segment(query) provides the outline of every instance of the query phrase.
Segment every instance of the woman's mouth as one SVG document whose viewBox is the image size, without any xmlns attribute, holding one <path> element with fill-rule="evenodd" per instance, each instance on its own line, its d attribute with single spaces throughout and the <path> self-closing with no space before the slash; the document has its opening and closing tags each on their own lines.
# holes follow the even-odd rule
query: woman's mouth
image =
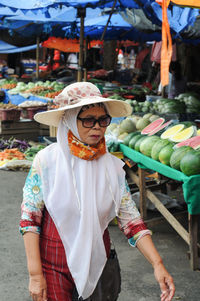
<svg viewBox="0 0 200 301">
<path fill-rule="evenodd" d="M 100 137 L 100 135 L 91 135 L 90 137 L 93 139 L 99 139 Z"/>
</svg>

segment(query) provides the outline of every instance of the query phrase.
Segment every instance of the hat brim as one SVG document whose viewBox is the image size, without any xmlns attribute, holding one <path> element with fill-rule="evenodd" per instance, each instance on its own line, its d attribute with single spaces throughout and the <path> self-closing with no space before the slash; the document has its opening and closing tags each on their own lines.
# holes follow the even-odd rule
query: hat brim
<svg viewBox="0 0 200 301">
<path fill-rule="evenodd" d="M 57 127 L 61 118 L 64 114 L 65 111 L 68 110 L 75 108 L 82 107 L 82 106 L 96 103 L 106 103 L 106 106 L 111 117 L 125 117 L 131 115 L 133 110 L 131 106 L 127 103 L 124 101 L 100 97 L 90 97 L 92 98 L 81 99 L 83 100 L 79 102 L 71 105 L 67 105 L 63 107 L 57 109 L 41 112 L 34 115 L 34 119 L 38 122 L 46 125 L 53 126 Z"/>
</svg>

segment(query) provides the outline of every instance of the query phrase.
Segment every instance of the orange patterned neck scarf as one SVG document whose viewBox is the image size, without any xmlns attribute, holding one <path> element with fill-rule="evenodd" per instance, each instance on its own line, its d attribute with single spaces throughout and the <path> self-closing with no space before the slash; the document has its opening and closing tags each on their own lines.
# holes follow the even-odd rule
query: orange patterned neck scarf
<svg viewBox="0 0 200 301">
<path fill-rule="evenodd" d="M 96 146 L 96 147 L 86 144 L 77 139 L 69 129 L 68 136 L 68 143 L 70 151 L 71 154 L 82 159 L 90 161 L 98 158 L 106 153 L 106 149 L 105 138 L 102 138 Z"/>
</svg>

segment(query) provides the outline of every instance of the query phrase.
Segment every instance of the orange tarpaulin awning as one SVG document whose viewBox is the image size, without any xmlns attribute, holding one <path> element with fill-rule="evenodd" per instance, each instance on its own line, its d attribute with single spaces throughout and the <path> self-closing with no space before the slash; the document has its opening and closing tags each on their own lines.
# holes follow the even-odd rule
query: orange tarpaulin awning
<svg viewBox="0 0 200 301">
<path fill-rule="evenodd" d="M 169 84 L 169 66 L 171 61 L 172 53 L 172 40 L 170 31 L 170 27 L 168 22 L 167 11 L 168 6 L 170 2 L 170 0 L 156 0 L 157 4 L 158 2 L 162 7 L 162 40 L 161 59 L 161 81 L 162 87 L 163 87 Z"/>
<path fill-rule="evenodd" d="M 49 39 L 43 42 L 42 45 L 43 47 L 56 49 L 61 51 L 64 52 L 71 52 L 76 53 L 74 52 L 79 52 L 80 48 L 80 43 L 78 39 L 65 39 L 53 37 L 49 37 Z M 89 47 L 94 47 L 98 45 L 102 45 L 103 43 L 104 42 L 94 40 L 89 42 Z"/>
<path fill-rule="evenodd" d="M 43 47 L 55 49 L 59 50 L 63 52 L 79 52 L 80 48 L 80 43 L 78 39 L 65 39 L 53 37 L 49 37 L 48 40 L 44 41 L 42 44 Z M 118 43 L 118 47 L 122 46 L 126 47 L 133 46 L 137 46 L 138 44 L 139 43 L 127 40 L 125 41 L 119 41 Z M 103 45 L 103 41 L 95 40 L 93 40 L 88 43 L 88 48 L 91 48 L 97 46 Z"/>
<path fill-rule="evenodd" d="M 200 8 L 200 0 L 172 0 L 171 2 L 178 5 L 183 6 L 191 7 L 196 8 Z"/>
</svg>

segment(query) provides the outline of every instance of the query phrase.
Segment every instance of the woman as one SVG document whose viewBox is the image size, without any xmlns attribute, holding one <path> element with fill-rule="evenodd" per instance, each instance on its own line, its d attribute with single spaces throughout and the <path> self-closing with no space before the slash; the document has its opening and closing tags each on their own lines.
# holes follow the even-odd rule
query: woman
<svg viewBox="0 0 200 301">
<path fill-rule="evenodd" d="M 49 125 L 58 126 L 57 142 L 40 151 L 35 158 L 24 187 L 24 199 L 22 205 L 22 213 L 20 225 L 24 240 L 30 279 L 29 290 L 33 300 L 42 301 L 71 301 L 75 286 L 79 296 L 84 300 L 91 296 L 98 282 L 110 253 L 110 240 L 107 228 L 110 221 L 117 216 L 120 229 L 124 232 L 132 246 L 137 246 L 154 267 L 155 276 L 160 285 L 161 291 L 161 300 L 170 301 L 174 294 L 174 286 L 172 278 L 165 269 L 160 256 L 153 245 L 149 231 L 141 219 L 126 184 L 122 161 L 108 153 L 106 149 L 104 135 L 106 128 L 110 123 L 112 117 L 131 115 L 131 108 L 126 102 L 103 98 L 98 88 L 90 83 L 82 82 L 72 84 L 66 87 L 57 98 L 60 108 L 55 110 L 35 114 L 36 121 Z"/>
</svg>

